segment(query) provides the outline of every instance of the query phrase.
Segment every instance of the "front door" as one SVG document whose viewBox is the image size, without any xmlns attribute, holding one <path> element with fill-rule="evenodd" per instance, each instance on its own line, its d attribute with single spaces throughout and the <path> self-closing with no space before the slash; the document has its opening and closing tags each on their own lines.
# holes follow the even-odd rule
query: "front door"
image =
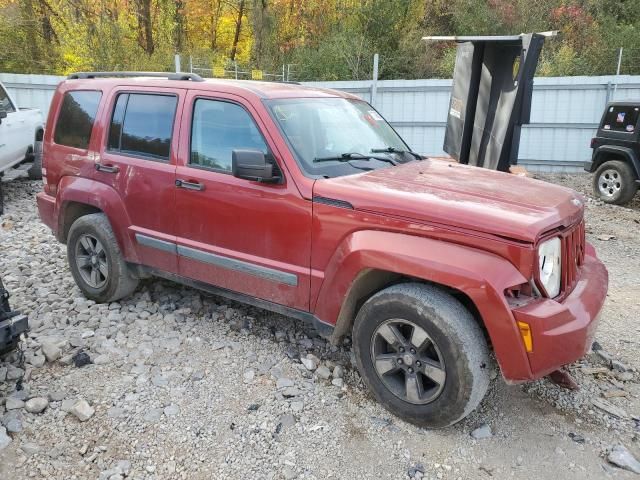
<svg viewBox="0 0 640 480">
<path fill-rule="evenodd" d="M 176 205 L 178 258 L 180 275 L 283 305 L 304 310 L 309 308 L 311 204 L 302 198 L 291 180 L 284 175 L 282 183 L 268 184 L 240 179 L 231 175 L 231 158 L 233 149 L 258 149 L 276 161 L 278 156 L 260 118 L 252 107 L 232 95 L 210 96 L 191 91 L 185 101 L 185 118 L 191 119 L 181 136 L 180 160 L 176 170 Z"/>
<path fill-rule="evenodd" d="M 185 90 L 161 88 L 137 88 L 133 92 L 124 87 L 110 92 L 107 104 L 109 108 L 103 114 L 103 125 L 108 125 L 103 153 L 96 160 L 96 169 L 94 178 L 111 186 L 117 191 L 124 204 L 130 222 L 129 233 L 142 264 L 177 274 L 177 259 L 175 243 L 175 177 L 177 142 L 183 98 Z"/>
<path fill-rule="evenodd" d="M 30 143 L 23 138 L 25 129 L 24 120 L 4 89 L 0 84 L 0 112 L 4 112 L 5 118 L 0 119 L 0 172 L 12 165 L 23 159 L 26 151 L 26 146 Z"/>
</svg>

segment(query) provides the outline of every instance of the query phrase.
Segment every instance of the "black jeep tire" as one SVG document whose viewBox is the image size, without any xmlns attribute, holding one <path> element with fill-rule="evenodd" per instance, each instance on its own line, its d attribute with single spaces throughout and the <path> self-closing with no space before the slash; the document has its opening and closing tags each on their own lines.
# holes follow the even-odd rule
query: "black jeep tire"
<svg viewBox="0 0 640 480">
<path fill-rule="evenodd" d="M 469 311 L 456 299 L 438 287 L 417 283 L 408 283 L 391 286 L 377 293 L 365 302 L 357 315 L 353 330 L 353 341 L 357 366 L 366 384 L 380 403 L 397 416 L 418 426 L 429 428 L 442 428 L 460 421 L 479 405 L 486 393 L 490 382 L 490 360 L 489 351 L 483 332 Z M 391 330 L 394 339 L 402 339 L 394 347 L 386 340 Z"/>
<path fill-rule="evenodd" d="M 638 189 L 636 174 L 629 163 L 621 160 L 609 160 L 600 165 L 595 172 L 593 179 L 593 191 L 595 196 L 606 203 L 619 205 L 623 205 L 631 201 Z"/>
<path fill-rule="evenodd" d="M 35 140 L 33 150 L 28 155 L 28 160 L 32 162 L 31 166 L 27 172 L 28 174 L 28 178 L 32 180 L 38 180 L 42 179 L 42 141 Z"/>
<path fill-rule="evenodd" d="M 104 213 L 96 213 L 83 216 L 77 219 L 70 228 L 67 240 L 67 254 L 70 269 L 76 283 L 86 297 L 100 303 L 113 302 L 131 294 L 137 288 L 139 281 L 125 261 L 118 244 L 108 219 Z"/>
</svg>

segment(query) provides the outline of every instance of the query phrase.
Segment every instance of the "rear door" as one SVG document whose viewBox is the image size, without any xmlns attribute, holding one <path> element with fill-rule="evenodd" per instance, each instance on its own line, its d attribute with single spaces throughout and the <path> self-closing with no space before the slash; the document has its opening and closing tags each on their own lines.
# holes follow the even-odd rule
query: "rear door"
<svg viewBox="0 0 640 480">
<path fill-rule="evenodd" d="M 103 153 L 96 160 L 94 178 L 115 188 L 124 202 L 131 226 L 129 233 L 143 264 L 173 273 L 177 273 L 177 261 L 175 243 L 175 177 L 177 142 L 179 134 L 180 114 L 185 90 L 164 88 L 132 88 L 122 87 L 109 92 L 108 104 L 108 126 Z"/>
<path fill-rule="evenodd" d="M 191 91 L 187 97 L 185 105 L 185 128 L 181 135 L 180 163 L 176 171 L 177 243 L 180 275 L 297 309 L 308 310 L 309 302 L 311 230 L 311 203 L 303 199 L 292 181 L 285 176 L 281 183 L 262 183 L 236 178 L 231 174 L 231 157 L 233 149 L 249 149 L 260 150 L 278 165 L 278 153 L 255 109 L 243 99 L 230 95 Z"/>
</svg>

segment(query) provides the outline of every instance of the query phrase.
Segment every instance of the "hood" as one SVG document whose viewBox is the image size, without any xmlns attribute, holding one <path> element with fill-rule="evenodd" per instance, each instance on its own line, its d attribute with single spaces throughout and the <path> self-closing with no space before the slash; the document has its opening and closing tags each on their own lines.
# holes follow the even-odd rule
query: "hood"
<svg viewBox="0 0 640 480">
<path fill-rule="evenodd" d="M 554 228 L 574 224 L 582 218 L 584 207 L 582 198 L 573 190 L 533 179 L 438 159 L 427 159 L 397 166 L 349 176 L 315 181 L 313 196 L 320 196 L 349 202 L 357 210 L 410 219 L 415 221 L 443 225 L 492 234 L 516 240 L 534 243 L 544 233 Z"/>
</svg>

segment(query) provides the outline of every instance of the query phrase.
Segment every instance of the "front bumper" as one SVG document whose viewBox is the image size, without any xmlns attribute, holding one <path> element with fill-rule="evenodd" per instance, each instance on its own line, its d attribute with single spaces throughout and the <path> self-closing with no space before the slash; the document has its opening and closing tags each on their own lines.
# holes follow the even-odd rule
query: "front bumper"
<svg viewBox="0 0 640 480">
<path fill-rule="evenodd" d="M 530 365 L 531 379 L 540 378 L 565 365 L 574 362 L 583 356 L 590 348 L 597 326 L 600 312 L 606 297 L 608 285 L 608 274 L 604 265 L 595 255 L 592 248 L 588 248 L 584 263 L 580 269 L 580 278 L 572 292 L 561 302 L 550 299 L 541 299 L 512 311 L 516 321 L 526 322 L 531 327 L 533 342 L 533 350 L 527 354 Z"/>
</svg>

